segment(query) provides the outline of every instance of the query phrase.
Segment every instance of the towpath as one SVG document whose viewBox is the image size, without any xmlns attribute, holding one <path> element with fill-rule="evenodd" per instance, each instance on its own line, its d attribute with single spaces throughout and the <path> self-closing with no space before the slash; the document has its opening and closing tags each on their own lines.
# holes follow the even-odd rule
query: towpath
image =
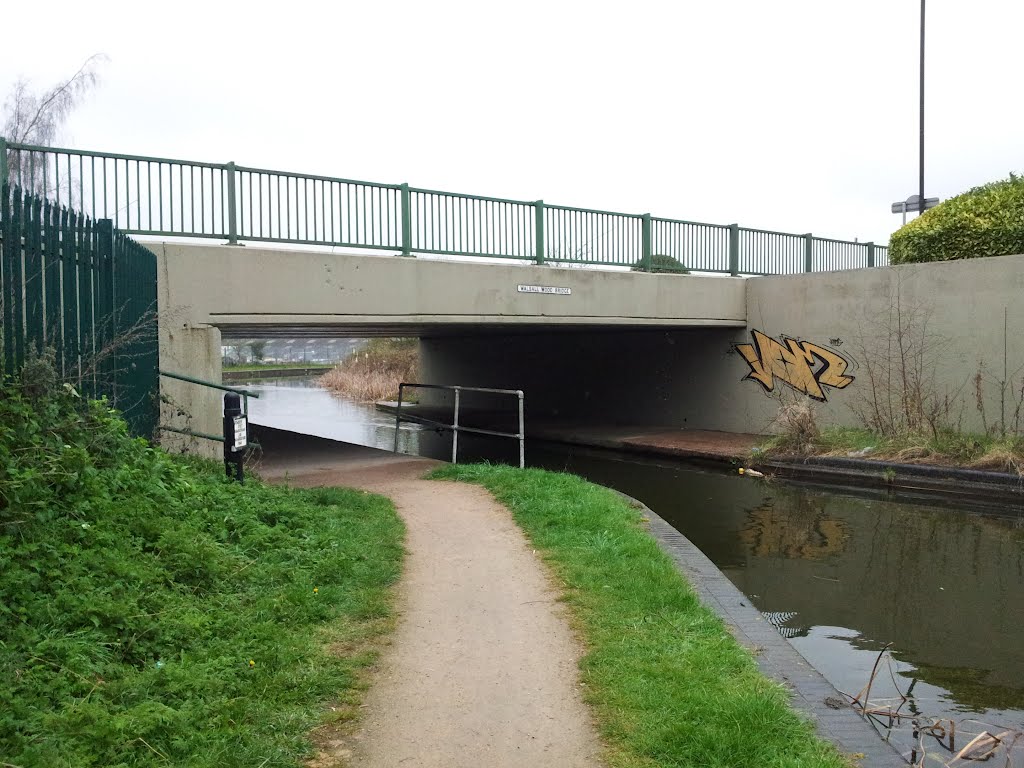
<svg viewBox="0 0 1024 768">
<path fill-rule="evenodd" d="M 286 480 L 294 486 L 343 486 L 360 488 L 392 498 L 407 527 L 405 571 L 399 589 L 400 621 L 366 698 L 363 726 L 350 742 L 329 745 L 334 755 L 323 755 L 316 765 L 347 764 L 375 768 L 388 766 L 526 768 L 599 766 L 600 744 L 581 694 L 577 663 L 581 652 L 548 574 L 509 513 L 484 490 L 476 486 L 419 479 L 435 462 L 355 448 L 316 450 L 311 438 L 290 447 L 287 462 L 275 461 L 271 450 L 260 471 L 268 480 Z"/>
</svg>

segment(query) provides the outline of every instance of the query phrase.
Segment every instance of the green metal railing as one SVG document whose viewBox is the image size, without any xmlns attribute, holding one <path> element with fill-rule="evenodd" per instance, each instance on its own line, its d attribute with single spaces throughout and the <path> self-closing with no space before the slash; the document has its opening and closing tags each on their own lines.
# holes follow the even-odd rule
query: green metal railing
<svg viewBox="0 0 1024 768">
<path fill-rule="evenodd" d="M 160 376 L 225 392 L 233 392 L 241 395 L 243 404 L 242 415 L 248 418 L 248 398 L 252 397 L 258 399 L 260 396 L 258 392 L 230 386 L 178 373 L 160 370 L 158 375 Z M 223 443 L 225 436 L 201 432 L 190 429 L 161 424 L 157 429 L 161 430 Z"/>
<path fill-rule="evenodd" d="M 2 308 L 3 372 L 15 373 L 34 352 L 53 349 L 58 374 L 89 397 L 107 396 L 113 405 L 121 410 L 136 435 L 151 436 L 156 426 L 158 404 L 156 307 L 157 293 L 156 259 L 153 253 L 116 230 L 109 219 L 96 221 L 30 193 L 5 185 L 0 186 L 0 304 Z"/>
<path fill-rule="evenodd" d="M 109 218 L 123 232 L 140 235 L 192 237 L 360 248 L 394 251 L 404 255 L 429 254 L 654 269 L 656 256 L 667 257 L 692 271 L 732 274 L 778 274 L 878 266 L 889 263 L 886 246 L 722 225 L 545 204 L 543 200 L 521 201 L 414 188 L 406 184 L 387 184 L 214 163 L 34 146 L 0 141 L 0 184 L 5 178 L 60 204 L 68 202 L 95 218 Z"/>
</svg>

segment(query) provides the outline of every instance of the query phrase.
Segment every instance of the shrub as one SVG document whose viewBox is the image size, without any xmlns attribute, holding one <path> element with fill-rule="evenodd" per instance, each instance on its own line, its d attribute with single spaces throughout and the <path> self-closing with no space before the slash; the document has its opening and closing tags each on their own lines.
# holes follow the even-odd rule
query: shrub
<svg viewBox="0 0 1024 768">
<path fill-rule="evenodd" d="M 651 257 L 651 267 L 648 271 L 646 263 L 642 259 L 631 267 L 631 271 L 643 272 L 647 271 L 659 273 L 690 274 L 689 270 L 679 261 L 670 255 L 664 254 L 656 254 Z"/>
<path fill-rule="evenodd" d="M 69 387 L 60 386 L 43 359 L 25 367 L 25 385 L 7 376 L 0 383 L 0 766 L 141 767 L 301 766 L 312 748 L 306 731 L 318 724 L 328 701 L 336 710 L 331 719 L 358 706 L 362 672 L 373 660 L 373 641 L 387 626 L 388 588 L 401 574 L 401 525 L 387 500 L 347 489 L 301 490 L 228 482 L 219 466 L 172 457 L 129 435 L 124 421 L 103 402 L 86 402 Z"/>
<path fill-rule="evenodd" d="M 820 436 L 820 432 L 813 407 L 806 401 L 791 402 L 780 407 L 775 422 L 778 429 L 778 434 L 774 442 L 776 448 L 799 454 L 812 454 L 815 450 L 815 445 Z"/>
<path fill-rule="evenodd" d="M 891 264 L 913 263 L 1016 254 L 1024 254 L 1024 178 L 1011 173 L 1009 178 L 977 187 L 948 200 L 905 225 L 891 237 L 889 252 Z"/>
</svg>

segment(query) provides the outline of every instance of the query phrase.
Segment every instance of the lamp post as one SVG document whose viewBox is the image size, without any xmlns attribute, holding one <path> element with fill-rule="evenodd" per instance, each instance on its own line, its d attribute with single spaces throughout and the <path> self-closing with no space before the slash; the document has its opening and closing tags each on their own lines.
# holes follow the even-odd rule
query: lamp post
<svg viewBox="0 0 1024 768">
<path fill-rule="evenodd" d="M 919 156 L 919 200 L 926 201 L 924 180 L 925 146 L 925 26 L 925 6 L 926 0 L 921 0 L 920 25 L 920 133 Z"/>
<path fill-rule="evenodd" d="M 925 198 L 924 171 L 925 156 L 924 152 L 925 122 L 925 6 L 926 0 L 921 0 L 920 27 L 920 125 L 918 194 L 909 196 L 906 201 L 898 201 L 892 204 L 891 209 L 892 213 L 902 213 L 904 226 L 906 222 L 906 213 L 911 212 L 922 214 L 927 210 L 939 204 L 938 198 Z"/>
</svg>

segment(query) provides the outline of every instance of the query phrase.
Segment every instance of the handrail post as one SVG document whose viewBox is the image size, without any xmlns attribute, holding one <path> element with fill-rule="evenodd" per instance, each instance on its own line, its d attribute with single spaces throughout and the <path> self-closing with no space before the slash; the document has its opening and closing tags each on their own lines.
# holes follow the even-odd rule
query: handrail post
<svg viewBox="0 0 1024 768">
<path fill-rule="evenodd" d="M 813 234 L 809 233 L 803 235 L 804 241 L 804 272 L 809 273 L 813 271 Z"/>
<path fill-rule="evenodd" d="M 452 451 L 452 463 L 457 464 L 458 437 L 459 425 L 460 391 L 460 387 L 455 386 L 454 389 L 455 396 L 454 403 L 453 436 Z"/>
<path fill-rule="evenodd" d="M 8 182 L 9 178 L 8 151 L 6 138 L 0 136 L 0 189 Z"/>
<path fill-rule="evenodd" d="M 411 257 L 412 237 L 411 197 L 408 183 L 404 183 L 400 185 L 401 196 L 401 224 L 402 250 L 401 255 L 404 257 Z"/>
<path fill-rule="evenodd" d="M 226 164 L 225 169 L 227 176 L 227 206 L 228 244 L 237 246 L 238 240 L 236 204 L 236 166 L 233 160 Z"/>
<path fill-rule="evenodd" d="M 874 242 L 866 242 L 867 250 L 867 267 L 872 269 L 875 265 L 875 246 Z"/>
<path fill-rule="evenodd" d="M 538 200 L 534 203 L 535 213 L 535 262 L 539 265 L 544 264 L 545 258 L 545 234 L 544 227 L 545 205 L 543 200 Z"/>
<path fill-rule="evenodd" d="M 642 258 L 642 262 L 644 266 L 644 271 L 648 272 L 652 272 L 654 268 L 652 254 L 652 225 L 651 216 L 648 212 L 641 216 L 642 231 L 641 234 Z"/>
<path fill-rule="evenodd" d="M 524 393 L 521 389 L 517 391 L 518 401 L 519 427 L 519 456 L 521 469 L 525 467 L 525 459 L 524 442 L 525 438 L 524 417 Z"/>
<path fill-rule="evenodd" d="M 739 227 L 738 223 L 728 225 L 729 233 L 729 272 L 731 276 L 739 276 Z"/>
<path fill-rule="evenodd" d="M 394 442 L 394 453 L 399 453 L 399 434 L 401 414 L 401 409 L 403 398 L 403 394 L 405 383 L 400 383 L 399 388 L 397 405 L 396 410 L 395 435 Z"/>
</svg>

